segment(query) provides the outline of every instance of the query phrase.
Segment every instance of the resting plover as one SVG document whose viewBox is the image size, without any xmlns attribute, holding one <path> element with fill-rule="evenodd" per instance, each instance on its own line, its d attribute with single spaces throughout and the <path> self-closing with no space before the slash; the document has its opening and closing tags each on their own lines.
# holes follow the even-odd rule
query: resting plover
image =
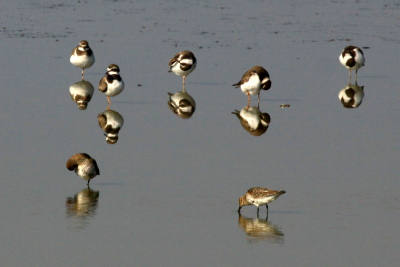
<svg viewBox="0 0 400 267">
<path fill-rule="evenodd" d="M 170 69 L 169 72 L 174 72 L 176 75 L 183 76 L 183 85 L 185 85 L 185 78 L 196 68 L 197 62 L 197 61 L 194 55 L 191 51 L 185 50 L 178 53 L 169 61 L 169 65 Z"/>
<path fill-rule="evenodd" d="M 107 69 L 106 76 L 105 76 L 100 80 L 98 89 L 102 92 L 107 96 L 108 103 L 111 104 L 109 96 L 113 97 L 121 93 L 124 89 L 124 83 L 119 73 L 120 71 L 119 66 L 115 64 L 110 64 Z"/>
<path fill-rule="evenodd" d="M 69 89 L 72 100 L 76 103 L 77 103 L 79 109 L 84 110 L 86 109 L 92 97 L 94 92 L 94 88 L 92 84 L 90 82 L 82 80 L 82 81 L 77 82 L 70 86 L 70 89 Z"/>
<path fill-rule="evenodd" d="M 266 132 L 268 128 L 271 121 L 270 115 L 267 113 L 261 113 L 260 109 L 258 107 L 252 106 L 254 107 L 246 107 L 242 109 L 240 110 L 242 111 L 235 110 L 235 111 L 231 113 L 235 115 L 239 118 L 241 124 L 244 129 L 254 136 L 260 136 Z"/>
<path fill-rule="evenodd" d="M 259 66 L 255 66 L 250 69 L 242 76 L 241 80 L 238 83 L 231 85 L 237 87 L 235 88 L 240 88 L 243 93 L 247 94 L 248 98 L 248 103 L 250 103 L 250 95 L 258 95 L 258 102 L 260 102 L 260 90 L 267 90 L 271 88 L 271 81 L 268 73 L 263 67 Z"/>
<path fill-rule="evenodd" d="M 70 58 L 70 62 L 74 65 L 82 69 L 82 80 L 84 73 L 84 69 L 89 68 L 93 65 L 95 61 L 95 56 L 94 58 L 93 52 L 89 46 L 89 43 L 85 40 L 81 40 L 83 41 L 80 41 L 79 45 L 73 49 Z"/>
<path fill-rule="evenodd" d="M 115 144 L 118 140 L 118 134 L 124 123 L 124 120 L 122 116 L 117 112 L 113 110 L 107 110 L 97 116 L 100 128 L 105 132 L 106 139 L 107 144 Z"/>
<path fill-rule="evenodd" d="M 168 103 L 168 105 L 173 112 L 174 113 L 180 117 L 184 119 L 190 118 L 193 114 L 195 112 L 196 106 L 195 100 L 185 91 L 181 91 L 174 94 L 170 93 L 167 94 L 170 96 Z"/>
<path fill-rule="evenodd" d="M 281 195 L 287 192 L 283 191 L 277 191 L 262 187 L 255 187 L 248 190 L 245 195 L 244 195 L 239 198 L 239 207 L 238 212 L 240 212 L 241 208 L 244 206 L 249 205 L 253 205 L 257 206 L 257 216 L 259 213 L 259 206 L 261 206 L 266 205 L 267 211 L 268 214 L 268 204 L 276 199 Z"/>
<path fill-rule="evenodd" d="M 69 158 L 66 164 L 67 169 L 71 171 L 75 171 L 75 173 L 83 179 L 88 181 L 87 183 L 88 187 L 89 185 L 90 180 L 94 178 L 95 176 L 100 175 L 100 172 L 96 162 L 95 159 L 91 158 L 88 154 L 84 153 L 78 153 Z"/>
<path fill-rule="evenodd" d="M 349 78 L 351 78 L 351 70 L 356 70 L 355 79 L 357 79 L 357 75 L 358 69 L 360 69 L 363 65 L 364 67 L 365 59 L 362 51 L 359 47 L 353 46 L 346 46 L 342 52 L 339 57 L 339 61 L 340 61 L 342 65 L 349 69 Z"/>
</svg>

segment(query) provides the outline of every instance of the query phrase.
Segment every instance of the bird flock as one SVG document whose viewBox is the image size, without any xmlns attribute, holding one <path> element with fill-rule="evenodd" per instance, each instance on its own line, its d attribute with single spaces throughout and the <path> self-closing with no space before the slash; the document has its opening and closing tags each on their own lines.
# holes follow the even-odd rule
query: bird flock
<svg viewBox="0 0 400 267">
<path fill-rule="evenodd" d="M 98 116 L 100 127 L 106 131 L 107 142 L 114 143 L 118 140 L 118 132 L 123 123 L 123 118 L 118 114 L 114 114 L 108 109 L 111 103 L 110 98 L 118 95 L 123 91 L 125 86 L 120 74 L 119 66 L 115 64 L 110 64 L 104 77 L 100 80 L 98 89 L 107 96 L 108 104 L 107 110 Z M 169 62 L 169 71 L 183 77 L 183 91 L 175 94 L 169 93 L 170 97 L 169 106 L 174 113 L 189 114 L 193 114 L 195 107 L 195 101 L 185 92 L 185 80 L 188 75 L 194 71 L 197 65 L 197 59 L 191 51 L 185 50 L 178 53 L 171 58 Z M 258 104 L 260 101 L 260 94 L 261 90 L 269 90 L 271 87 L 271 80 L 269 74 L 266 69 L 260 66 L 254 66 L 243 74 L 241 79 L 238 83 L 231 85 L 241 89 L 241 91 L 248 97 L 247 111 L 251 102 L 250 95 L 258 95 Z M 249 205 L 255 205 L 257 208 L 257 217 L 259 214 L 259 206 L 265 205 L 268 214 L 268 204 L 287 192 L 283 191 L 272 190 L 264 187 L 252 187 L 245 194 L 239 198 L 239 214 L 242 207 Z M 67 169 L 76 173 L 81 178 L 88 181 L 87 186 L 89 187 L 90 180 L 100 174 L 100 172 L 95 159 L 85 153 L 77 153 L 69 158 L 66 164 Z M 357 74 L 359 69 L 365 65 L 365 58 L 361 48 L 354 46 L 348 46 L 344 48 L 339 57 L 340 63 L 349 70 L 349 88 L 351 81 L 351 70 L 355 70 L 355 80 L 357 85 Z M 95 58 L 93 52 L 89 46 L 88 41 L 82 39 L 77 47 L 73 49 L 70 57 L 70 61 L 73 65 L 82 69 L 82 82 L 84 82 L 84 70 L 91 67 L 95 63 Z M 116 117 L 118 127 L 107 131 L 107 118 L 111 116 Z M 263 119 L 262 127 L 261 131 L 265 132 L 268 127 L 270 119 L 268 114 L 259 114 Z M 80 100 L 80 109 L 84 109 L 90 99 Z M 239 111 L 232 112 L 240 118 Z M 182 117 L 190 117 L 187 114 Z M 338 97 L 341 98 L 341 92 Z M 257 133 L 253 135 L 261 135 Z"/>
</svg>

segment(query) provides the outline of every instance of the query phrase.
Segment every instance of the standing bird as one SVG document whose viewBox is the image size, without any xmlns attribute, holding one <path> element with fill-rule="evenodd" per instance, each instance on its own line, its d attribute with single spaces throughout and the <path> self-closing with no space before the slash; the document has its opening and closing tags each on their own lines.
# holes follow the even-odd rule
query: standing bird
<svg viewBox="0 0 400 267">
<path fill-rule="evenodd" d="M 78 46 L 73 49 L 70 58 L 70 62 L 74 65 L 80 68 L 82 68 L 82 80 L 84 79 L 83 74 L 84 76 L 84 69 L 89 68 L 93 65 L 95 61 L 95 56 L 94 58 L 93 52 L 89 46 L 89 43 L 85 40 L 81 40 L 83 41 L 80 41 Z"/>
<path fill-rule="evenodd" d="M 71 171 L 75 171 L 75 173 L 83 179 L 88 181 L 87 183 L 88 187 L 89 185 L 90 180 L 94 178 L 95 176 L 100 175 L 100 172 L 96 162 L 95 159 L 91 158 L 88 154 L 84 153 L 78 153 L 69 158 L 66 164 L 67 169 Z"/>
<path fill-rule="evenodd" d="M 111 104 L 109 96 L 115 96 L 121 93 L 124 89 L 124 83 L 119 73 L 120 71 L 119 66 L 115 64 L 110 64 L 107 69 L 106 76 L 105 76 L 100 80 L 99 85 L 99 91 L 103 92 L 107 97 L 108 103 Z"/>
<path fill-rule="evenodd" d="M 259 206 L 266 205 L 267 211 L 267 215 L 268 213 L 268 204 L 276 199 L 281 195 L 287 192 L 283 191 L 277 191 L 262 187 L 255 187 L 248 190 L 245 195 L 244 195 L 239 198 L 239 207 L 238 212 L 240 213 L 241 208 L 244 206 L 249 205 L 253 205 L 257 206 L 257 216 L 259 213 Z"/>
<path fill-rule="evenodd" d="M 169 61 L 169 65 L 170 69 L 168 72 L 174 72 L 176 75 L 183 76 L 183 87 L 185 84 L 185 78 L 196 68 L 197 62 L 197 61 L 194 55 L 191 51 L 185 50 L 178 53 Z"/>
<path fill-rule="evenodd" d="M 261 89 L 265 90 L 269 90 L 271 87 L 271 81 L 268 73 L 263 67 L 259 66 L 255 66 L 250 69 L 242 76 L 241 80 L 238 83 L 231 85 L 241 89 L 243 93 L 247 94 L 248 98 L 248 106 L 250 102 L 250 95 L 258 95 L 258 102 L 260 102 L 260 91 Z"/>
<path fill-rule="evenodd" d="M 349 79 L 351 79 L 351 70 L 356 70 L 355 79 L 357 79 L 357 75 L 358 69 L 360 69 L 363 65 L 364 67 L 365 59 L 362 51 L 359 47 L 353 46 L 346 46 L 342 52 L 339 57 L 339 61 L 340 61 L 342 65 L 349 69 Z"/>
</svg>

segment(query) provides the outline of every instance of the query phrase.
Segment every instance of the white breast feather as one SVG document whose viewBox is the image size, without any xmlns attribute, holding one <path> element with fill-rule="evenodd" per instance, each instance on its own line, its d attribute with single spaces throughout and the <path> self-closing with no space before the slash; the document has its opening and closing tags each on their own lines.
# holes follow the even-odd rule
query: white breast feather
<svg viewBox="0 0 400 267">
<path fill-rule="evenodd" d="M 250 78 L 248 82 L 241 85 L 241 88 L 242 92 L 247 93 L 248 91 L 251 95 L 255 95 L 259 93 L 261 84 L 259 77 L 257 74 L 253 74 Z"/>
</svg>

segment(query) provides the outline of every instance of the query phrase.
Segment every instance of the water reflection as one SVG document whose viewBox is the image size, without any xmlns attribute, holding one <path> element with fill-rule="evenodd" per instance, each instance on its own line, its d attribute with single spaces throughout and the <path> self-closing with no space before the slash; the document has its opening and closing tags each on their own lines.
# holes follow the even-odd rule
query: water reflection
<svg viewBox="0 0 400 267">
<path fill-rule="evenodd" d="M 268 215 L 266 219 L 261 219 L 258 217 L 254 219 L 245 217 L 238 213 L 239 215 L 238 223 L 239 227 L 243 229 L 247 235 L 248 243 L 252 243 L 262 241 L 266 241 L 271 243 L 284 244 L 284 236 L 283 232 L 279 230 L 279 228 L 268 221 Z"/>
<path fill-rule="evenodd" d="M 267 113 L 262 113 L 259 108 L 260 107 L 253 106 L 251 107 L 247 106 L 243 108 L 242 107 L 241 111 L 235 110 L 235 111 L 231 113 L 234 114 L 238 117 L 243 128 L 251 134 L 251 135 L 256 136 L 260 136 L 266 132 L 269 126 L 271 119 L 269 114 Z"/>
<path fill-rule="evenodd" d="M 79 109 L 84 110 L 88 107 L 87 106 L 91 99 L 94 92 L 94 88 L 92 84 L 90 82 L 82 80 L 71 85 L 69 89 L 72 100 L 76 103 L 77 103 Z"/>
<path fill-rule="evenodd" d="M 181 118 L 186 119 L 190 118 L 193 114 L 195 112 L 196 106 L 195 100 L 186 92 L 185 88 L 183 88 L 183 91 L 180 91 L 174 94 L 170 93 L 167 94 L 170 96 L 168 103 L 169 108 L 173 111 L 173 113 L 177 115 Z"/>
<path fill-rule="evenodd" d="M 109 110 L 107 107 L 107 110 L 102 113 L 98 114 L 97 119 L 98 117 L 98 122 L 101 129 L 105 132 L 104 134 L 106 137 L 106 142 L 109 144 L 113 144 L 117 143 L 118 139 L 118 134 L 124 123 L 124 120 L 121 114 L 116 111 L 112 110 Z"/>
<path fill-rule="evenodd" d="M 97 207 L 98 205 L 99 191 L 94 191 L 88 187 L 83 189 L 72 197 L 68 197 L 66 201 L 66 214 L 70 224 L 69 229 L 78 229 L 76 230 L 84 229 L 88 225 L 89 221 L 96 213 Z"/>
<path fill-rule="evenodd" d="M 357 81 L 355 81 L 355 84 L 350 84 L 345 87 L 339 92 L 338 96 L 341 102 L 345 108 L 356 108 L 360 106 L 362 102 L 364 95 L 364 86 L 359 86 L 357 85 Z"/>
</svg>

